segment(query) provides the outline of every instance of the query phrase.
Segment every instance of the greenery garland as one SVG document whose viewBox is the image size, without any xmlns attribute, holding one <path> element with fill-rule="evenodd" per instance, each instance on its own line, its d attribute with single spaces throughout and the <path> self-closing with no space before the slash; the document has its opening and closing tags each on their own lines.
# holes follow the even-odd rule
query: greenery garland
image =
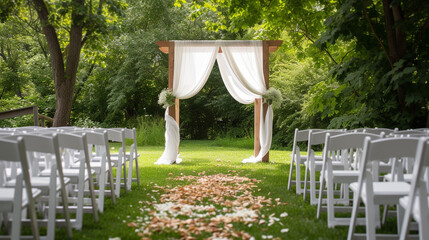
<svg viewBox="0 0 429 240">
<path fill-rule="evenodd" d="M 163 108 L 166 108 L 170 106 L 174 105 L 175 101 L 175 97 L 172 92 L 171 90 L 167 89 L 163 89 L 159 95 L 158 103 L 160 106 L 161 104 Z"/>
<path fill-rule="evenodd" d="M 277 89 L 272 87 L 270 87 L 262 96 L 264 100 L 265 101 L 269 103 L 275 109 L 280 107 L 282 103 L 283 99 L 281 92 Z"/>
</svg>

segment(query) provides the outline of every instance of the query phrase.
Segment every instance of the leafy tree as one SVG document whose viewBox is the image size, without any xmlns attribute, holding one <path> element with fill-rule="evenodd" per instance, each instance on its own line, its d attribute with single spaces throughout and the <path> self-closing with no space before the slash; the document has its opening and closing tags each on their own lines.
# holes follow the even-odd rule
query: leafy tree
<svg viewBox="0 0 429 240">
<path fill-rule="evenodd" d="M 429 58 L 428 52 L 429 42 L 429 1 L 368 1 L 348 0 L 337 4 L 338 11 L 326 20 L 326 30 L 316 44 L 322 48 L 329 44 L 335 44 L 339 41 L 354 42 L 357 46 L 348 60 L 332 69 L 332 74 L 342 87 L 340 91 L 332 96 L 342 103 L 330 106 L 338 114 L 330 114 L 335 117 L 330 126 L 378 126 L 409 128 L 422 127 L 428 124 L 428 100 L 429 94 L 427 83 L 429 77 L 427 65 Z M 327 96 L 333 94 L 332 90 L 319 91 L 318 95 L 322 98 L 320 103 L 326 103 Z"/>
<path fill-rule="evenodd" d="M 428 1 L 374 0 L 356 0 L 334 1 L 313 0 L 297 1 L 260 0 L 256 1 L 240 0 L 212 0 L 204 3 L 194 0 L 193 5 L 201 11 L 216 12 L 221 15 L 226 11 L 231 21 L 230 25 L 223 23 L 225 18 L 219 17 L 218 26 L 235 31 L 257 26 L 260 30 L 260 37 L 280 37 L 285 30 L 291 38 L 286 44 L 291 44 L 303 49 L 298 55 L 303 59 L 308 55 L 312 57 L 317 67 L 326 62 L 331 62 L 330 78 L 314 86 L 310 94 L 312 98 L 305 106 L 311 116 L 321 114 L 322 118 L 332 118 L 330 127 L 343 127 L 378 126 L 407 128 L 420 127 L 429 124 L 428 105 L 429 91 L 427 87 L 428 73 L 428 47 L 429 5 Z M 303 39 L 315 44 L 309 46 L 299 44 Z M 319 54 L 313 50 L 315 45 L 319 50 Z M 184 0 L 176 0 L 179 5 Z M 213 24 L 207 24 L 208 28 Z"/>
<path fill-rule="evenodd" d="M 117 16 L 121 16 L 125 4 L 115 1 L 99 1 L 98 5 L 90 1 L 81 0 L 53 1 L 33 0 L 32 2 L 28 2 L 36 11 L 44 34 L 46 39 L 48 51 L 50 56 L 56 96 L 56 109 L 54 119 L 54 126 L 68 125 L 71 111 L 73 96 L 73 91 L 79 64 L 81 49 L 88 42 L 95 41 L 100 34 L 105 34 L 116 21 Z M 8 17 L 5 13 L 14 5 L 14 10 L 24 8 L 24 5 L 19 2 L 13 5 L 14 1 L 7 1 L 7 4 L 2 5 L 2 20 Z"/>
</svg>

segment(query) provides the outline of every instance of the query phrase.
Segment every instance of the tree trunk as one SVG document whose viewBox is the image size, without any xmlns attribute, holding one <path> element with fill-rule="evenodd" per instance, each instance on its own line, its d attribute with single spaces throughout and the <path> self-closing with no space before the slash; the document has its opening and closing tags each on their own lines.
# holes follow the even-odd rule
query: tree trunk
<svg viewBox="0 0 429 240">
<path fill-rule="evenodd" d="M 56 108 L 53 126 L 61 126 L 68 125 L 70 117 L 73 97 L 73 92 L 79 61 L 82 37 L 82 25 L 83 21 L 81 21 L 82 15 L 76 14 L 75 7 L 72 11 L 72 24 L 70 32 L 70 40 L 66 50 L 65 56 L 67 59 L 67 67 L 64 63 L 64 56 L 61 50 L 58 38 L 55 30 L 52 24 L 50 24 L 48 18 L 49 14 L 47 6 L 43 0 L 33 0 L 40 21 L 46 38 L 51 59 L 51 64 L 56 95 Z M 76 6 L 82 5 L 84 1 L 80 0 L 75 2 Z"/>
<path fill-rule="evenodd" d="M 389 54 L 388 58 L 393 64 L 397 62 L 401 59 L 405 57 L 406 53 L 406 38 L 405 34 L 400 26 L 395 26 L 395 24 L 403 20 L 402 11 L 399 5 L 395 5 L 391 6 L 392 2 L 391 0 L 383 0 L 383 11 L 384 9 L 386 28 L 388 45 L 389 49 Z M 399 105 L 401 111 L 406 111 L 407 109 L 405 100 L 406 92 L 404 88 L 400 85 L 397 89 L 397 98 Z"/>
</svg>

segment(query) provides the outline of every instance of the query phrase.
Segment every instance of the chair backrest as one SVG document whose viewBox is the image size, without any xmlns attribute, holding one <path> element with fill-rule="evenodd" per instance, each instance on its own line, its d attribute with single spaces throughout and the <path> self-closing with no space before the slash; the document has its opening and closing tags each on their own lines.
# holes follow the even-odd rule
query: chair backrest
<svg viewBox="0 0 429 240">
<path fill-rule="evenodd" d="M 365 132 L 375 134 L 380 134 L 384 132 L 386 134 L 388 134 L 393 133 L 397 131 L 397 129 L 381 128 L 368 128 L 364 130 Z"/>
<path fill-rule="evenodd" d="M 85 142 L 87 142 L 86 137 L 86 133 L 84 133 L 81 135 L 77 135 L 70 133 L 59 133 L 57 134 L 59 146 L 63 148 L 67 148 L 77 150 L 87 150 Z"/>
<path fill-rule="evenodd" d="M 23 160 L 21 159 L 26 159 L 25 148 L 24 144 L 23 139 L 22 137 L 17 137 L 16 140 L 10 139 L 0 139 L 0 152 L 1 152 L 0 156 L 0 160 L 7 161 L 16 162 L 20 162 Z"/>
<path fill-rule="evenodd" d="M 326 136 L 326 140 L 325 142 L 327 146 L 327 151 L 340 150 L 354 148 L 363 148 L 364 142 L 366 137 L 368 137 L 372 140 L 383 138 L 383 135 L 378 135 L 369 133 L 361 132 L 357 132 L 353 133 L 347 133 L 331 136 L 330 132 Z"/>
<path fill-rule="evenodd" d="M 10 139 L 19 139 L 17 138 L 21 137 L 24 139 L 25 143 L 25 147 L 26 151 L 39 152 L 41 153 L 58 154 L 59 157 L 59 152 L 58 139 L 56 133 L 53 134 L 48 136 L 48 135 L 25 134 L 17 134 L 5 137 L 5 138 Z"/>
<path fill-rule="evenodd" d="M 343 134 L 346 133 L 342 130 L 328 130 L 316 132 L 314 132 L 310 130 L 309 133 L 309 139 L 308 144 L 309 146 L 316 145 L 324 144 L 326 136 L 329 133 L 331 137 L 332 136 Z"/>
<path fill-rule="evenodd" d="M 123 142 L 125 138 L 125 133 L 124 129 L 105 129 L 99 128 L 101 129 L 95 129 L 92 131 L 97 132 L 102 132 L 107 131 L 108 136 L 108 140 L 110 141 L 117 142 Z"/>
<path fill-rule="evenodd" d="M 85 130 L 83 131 L 79 131 L 73 132 L 70 134 L 85 135 L 86 135 L 86 139 L 87 143 L 86 145 L 90 145 L 101 146 L 102 150 L 106 153 L 106 157 L 110 160 L 110 152 L 108 139 L 107 130 L 94 132 L 94 131 Z"/>
<path fill-rule="evenodd" d="M 410 158 L 414 158 L 416 154 L 418 142 L 420 138 L 388 138 L 373 140 L 366 138 L 364 148 L 364 162 L 378 161 L 387 162 L 392 158 L 396 158 L 396 159 L 408 157 Z"/>
<path fill-rule="evenodd" d="M 427 136 L 428 134 L 428 132 L 423 130 L 405 130 L 401 131 L 397 131 L 392 134 L 410 135 L 420 135 L 422 134 Z"/>
<path fill-rule="evenodd" d="M 309 131 L 316 132 L 324 131 L 327 129 L 313 129 L 299 130 L 297 127 L 295 130 L 295 134 L 294 138 L 296 142 L 299 142 L 308 141 L 309 134 Z"/>
</svg>

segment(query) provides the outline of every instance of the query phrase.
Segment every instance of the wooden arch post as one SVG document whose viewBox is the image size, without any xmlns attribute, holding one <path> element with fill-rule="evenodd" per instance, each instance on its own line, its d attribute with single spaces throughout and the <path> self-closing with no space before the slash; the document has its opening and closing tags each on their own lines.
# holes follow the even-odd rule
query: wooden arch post
<svg viewBox="0 0 429 240">
<path fill-rule="evenodd" d="M 159 47 L 160 50 L 164 53 L 169 54 L 168 69 L 169 69 L 168 76 L 168 87 L 171 91 L 173 89 L 174 75 L 174 50 L 175 46 L 174 41 L 157 41 L 156 43 Z M 263 40 L 263 70 L 265 82 L 267 89 L 269 88 L 269 52 L 275 52 L 282 43 L 282 40 Z M 262 99 L 256 99 L 254 106 L 254 155 L 257 156 L 261 150 L 260 137 L 259 130 L 260 132 L 260 119 Z M 169 115 L 174 118 L 179 126 L 179 114 L 180 110 L 179 106 L 179 99 L 175 99 L 175 105 L 169 108 Z M 263 104 L 263 114 L 265 115 L 268 109 L 268 104 Z M 263 162 L 269 162 L 269 152 L 262 159 Z M 218 51 L 221 52 L 221 47 Z"/>
<path fill-rule="evenodd" d="M 168 89 L 172 90 L 173 89 L 174 77 L 174 64 L 175 42 L 173 41 L 156 41 L 156 43 L 159 47 L 160 50 L 164 53 L 168 54 Z M 180 106 L 179 99 L 175 98 L 175 103 L 173 106 L 169 107 L 169 115 L 175 119 L 178 125 L 179 125 L 179 120 Z"/>
</svg>

